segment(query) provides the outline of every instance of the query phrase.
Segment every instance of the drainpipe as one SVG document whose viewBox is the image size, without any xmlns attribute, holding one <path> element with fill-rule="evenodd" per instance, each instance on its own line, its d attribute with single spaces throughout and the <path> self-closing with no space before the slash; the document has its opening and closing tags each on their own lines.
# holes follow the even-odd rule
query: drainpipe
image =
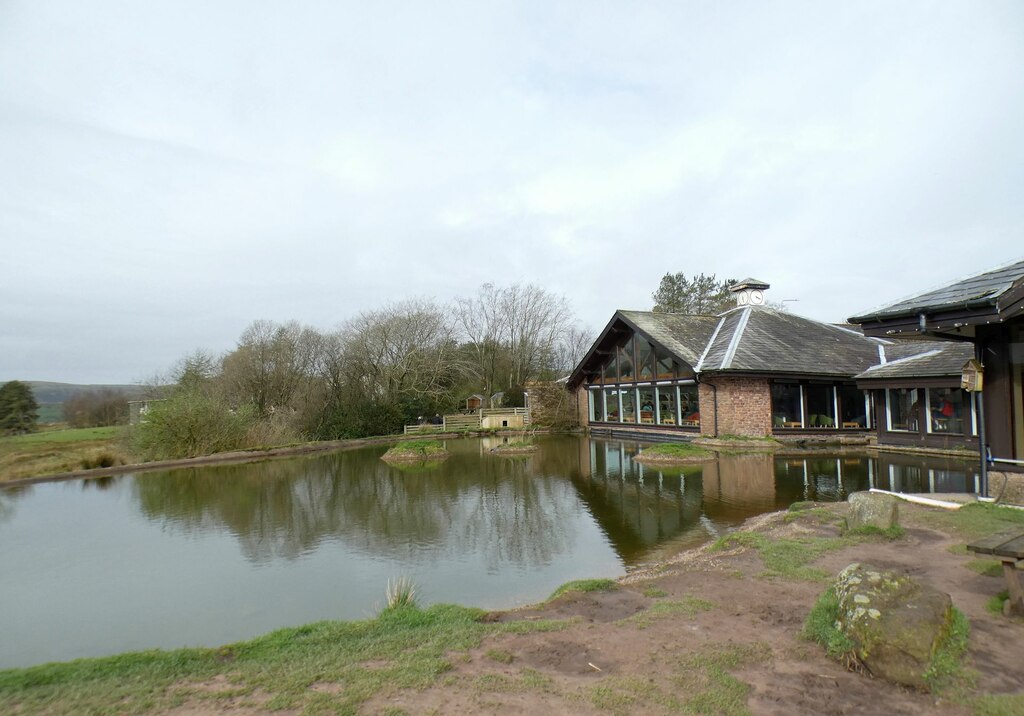
<svg viewBox="0 0 1024 716">
<path fill-rule="evenodd" d="M 979 487 L 980 497 L 988 497 L 988 465 L 989 455 L 986 440 L 983 392 L 979 391 L 973 394 L 978 424 L 978 436 L 980 460 L 980 483 Z M 983 351 L 980 342 L 975 342 L 976 359 L 982 366 Z"/>
</svg>

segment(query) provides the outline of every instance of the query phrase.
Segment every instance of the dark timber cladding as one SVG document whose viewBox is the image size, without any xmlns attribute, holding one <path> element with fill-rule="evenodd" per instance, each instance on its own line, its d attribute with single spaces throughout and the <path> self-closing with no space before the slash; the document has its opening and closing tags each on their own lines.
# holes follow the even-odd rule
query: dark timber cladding
<svg viewBox="0 0 1024 716">
<path fill-rule="evenodd" d="M 866 335 L 882 337 L 917 337 L 951 339 L 974 343 L 977 358 L 984 364 L 984 420 L 987 442 L 998 461 L 1017 461 L 1017 468 L 1024 464 L 1024 428 L 1024 259 L 900 301 L 872 312 L 851 318 L 851 322 L 860 324 Z"/>
</svg>

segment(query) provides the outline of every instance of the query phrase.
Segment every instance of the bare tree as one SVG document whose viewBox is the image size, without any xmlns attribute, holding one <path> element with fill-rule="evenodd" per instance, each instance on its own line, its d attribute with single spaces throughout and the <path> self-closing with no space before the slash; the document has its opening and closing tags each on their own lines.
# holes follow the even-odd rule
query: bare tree
<svg viewBox="0 0 1024 716">
<path fill-rule="evenodd" d="M 224 388 L 236 403 L 252 403 L 259 416 L 265 416 L 277 408 L 290 407 L 299 390 L 313 373 L 321 337 L 315 330 L 305 327 L 294 321 L 279 324 L 266 320 L 256 320 L 244 331 L 235 350 L 224 358 L 222 365 L 222 380 Z"/>
</svg>

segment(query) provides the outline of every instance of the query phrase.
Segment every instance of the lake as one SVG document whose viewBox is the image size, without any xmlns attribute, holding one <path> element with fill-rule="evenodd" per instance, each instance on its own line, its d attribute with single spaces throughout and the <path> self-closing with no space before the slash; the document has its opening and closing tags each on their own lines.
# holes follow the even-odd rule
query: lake
<svg viewBox="0 0 1024 716">
<path fill-rule="evenodd" d="M 418 585 L 421 603 L 454 602 L 493 610 L 542 601 L 559 585 L 573 579 L 621 576 L 629 569 L 714 538 L 750 517 L 803 500 L 838 500 L 870 486 L 913 492 L 974 492 L 976 477 L 970 464 L 947 460 L 857 455 L 722 455 L 716 462 L 674 470 L 644 467 L 632 460 L 641 446 L 634 442 L 564 435 L 538 437 L 539 451 L 527 457 L 501 457 L 489 452 L 502 438 L 447 440 L 451 458 L 434 467 L 398 468 L 379 460 L 386 445 L 238 465 L 202 467 L 0 489 L 0 668 L 159 647 L 217 645 L 245 639 L 281 627 L 328 619 L 360 619 L 373 616 L 382 604 L 388 579 L 407 575 Z"/>
</svg>

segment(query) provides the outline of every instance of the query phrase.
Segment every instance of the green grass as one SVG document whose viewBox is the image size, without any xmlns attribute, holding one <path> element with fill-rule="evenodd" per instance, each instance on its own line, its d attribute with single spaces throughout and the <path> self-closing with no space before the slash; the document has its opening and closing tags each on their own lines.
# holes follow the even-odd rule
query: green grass
<svg viewBox="0 0 1024 716">
<path fill-rule="evenodd" d="M 1018 716 L 1024 712 L 1024 694 L 1002 694 L 998 695 L 985 695 L 971 702 L 975 716 Z"/>
<path fill-rule="evenodd" d="M 916 512 L 916 518 L 930 525 L 959 537 L 968 542 L 992 534 L 1012 529 L 1024 529 L 1024 510 L 992 504 L 978 503 L 970 503 L 956 511 L 938 510 L 921 510 Z"/>
<path fill-rule="evenodd" d="M 514 659 L 514 657 L 512 653 L 506 650 L 494 649 L 486 651 L 486 657 L 490 660 L 505 664 L 511 664 Z"/>
<path fill-rule="evenodd" d="M 652 598 L 662 598 L 668 596 L 668 593 L 664 590 L 651 585 L 644 588 L 642 593 L 645 597 Z"/>
<path fill-rule="evenodd" d="M 663 459 L 678 459 L 682 460 L 694 458 L 698 458 L 713 457 L 713 452 L 704 448 L 687 443 L 665 443 L 644 447 L 640 454 L 640 457 L 648 456 Z"/>
<path fill-rule="evenodd" d="M 772 539 L 760 533 L 750 532 L 736 532 L 720 538 L 713 543 L 711 551 L 721 551 L 741 547 L 756 549 L 765 567 L 760 576 L 801 580 L 818 581 L 826 579 L 828 575 L 820 569 L 809 567 L 809 563 L 830 551 L 836 550 L 853 543 L 853 539 L 835 538 L 804 537 Z"/>
<path fill-rule="evenodd" d="M 892 541 L 902 538 L 905 534 L 905 530 L 901 526 L 897 525 L 887 528 L 882 528 L 872 525 L 863 525 L 859 527 L 844 530 L 844 535 L 857 536 L 880 537 Z"/>
<path fill-rule="evenodd" d="M 699 612 L 712 610 L 716 605 L 709 601 L 686 594 L 682 599 L 659 601 L 649 608 L 622 621 L 633 624 L 642 629 L 646 628 L 659 619 L 667 617 L 680 617 L 692 620 Z"/>
<path fill-rule="evenodd" d="M 619 588 L 618 583 L 612 579 L 582 579 L 568 582 L 558 587 L 546 601 L 550 601 L 568 592 L 582 592 L 613 591 Z"/>
<path fill-rule="evenodd" d="M 713 438 L 713 440 L 743 442 L 761 442 L 771 444 L 781 444 L 781 441 L 773 437 L 769 436 L 758 437 L 756 436 L 748 436 L 725 434 Z"/>
<path fill-rule="evenodd" d="M 968 562 L 965 566 L 980 575 L 994 577 L 1001 577 L 1003 573 L 1002 565 L 999 561 L 986 559 L 975 559 Z"/>
<path fill-rule="evenodd" d="M 1004 603 L 1009 599 L 1009 594 L 1008 590 L 1004 590 L 989 599 L 986 603 L 985 607 L 988 612 L 998 616 L 1002 616 Z"/>
<path fill-rule="evenodd" d="M 124 427 L 111 427 L 49 430 L 41 430 L 30 434 L 4 437 L 0 438 L 0 482 L 35 476 L 75 471 L 98 466 L 129 462 L 130 458 L 123 450 L 121 444 Z"/>
<path fill-rule="evenodd" d="M 761 663 L 771 658 L 770 649 L 764 644 L 717 646 L 705 652 L 684 655 L 673 661 L 675 665 L 670 684 L 662 685 L 651 680 L 634 677 L 607 677 L 589 690 L 591 704 L 598 709 L 616 714 L 654 713 L 711 714 L 726 716 L 744 716 L 750 713 L 745 703 L 751 688 L 728 672 L 752 663 Z"/>
<path fill-rule="evenodd" d="M 316 682 L 337 685 L 332 707 L 343 713 L 352 713 L 371 695 L 407 688 L 419 689 L 435 684 L 450 669 L 449 654 L 477 648 L 486 634 L 550 630 L 564 627 L 560 622 L 517 622 L 506 624 L 480 623 L 483 611 L 448 605 L 436 605 L 429 608 L 401 607 L 384 610 L 377 619 L 355 622 L 323 622 L 280 630 L 252 640 L 219 648 L 143 652 L 12 670 L 0 671 L 0 712 L 29 714 L 132 713 L 176 707 L 188 700 L 266 693 L 271 698 L 262 709 L 314 709 L 322 695 L 308 689 Z M 223 694 L 201 686 L 220 674 L 228 678 Z"/>
<path fill-rule="evenodd" d="M 441 442 L 434 440 L 410 440 L 395 444 L 383 455 L 383 459 L 421 460 L 425 461 L 434 460 L 446 456 L 447 452 Z"/>
<path fill-rule="evenodd" d="M 931 664 L 925 674 L 926 682 L 933 693 L 942 693 L 952 691 L 962 691 L 974 684 L 972 676 L 964 667 L 963 660 L 967 651 L 970 628 L 969 619 L 959 610 L 953 607 L 945 635 L 932 656 Z"/>
<path fill-rule="evenodd" d="M 834 590 L 831 586 L 816 601 L 804 624 L 802 635 L 805 639 L 816 642 L 824 646 L 828 655 L 832 658 L 849 665 L 857 659 L 854 654 L 855 644 L 835 626 L 839 612 L 839 603 Z"/>
</svg>

